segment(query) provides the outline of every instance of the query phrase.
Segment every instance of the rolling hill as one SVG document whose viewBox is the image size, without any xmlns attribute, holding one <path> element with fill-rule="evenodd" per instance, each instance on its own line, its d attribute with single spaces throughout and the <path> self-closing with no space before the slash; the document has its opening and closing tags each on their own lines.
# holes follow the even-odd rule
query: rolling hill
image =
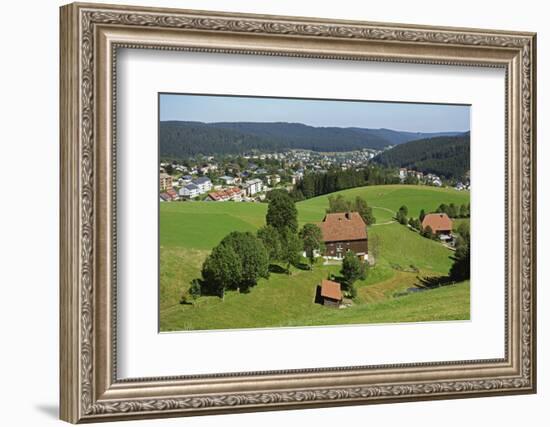
<svg viewBox="0 0 550 427">
<path fill-rule="evenodd" d="M 166 158 L 184 158 L 199 154 L 209 155 L 222 154 L 237 154 L 252 150 L 267 151 L 281 151 L 289 149 L 306 149 L 316 151 L 348 151 L 366 148 L 381 149 L 421 138 L 432 138 L 438 136 L 456 135 L 458 132 L 428 133 L 405 132 L 386 129 L 372 129 L 352 127 L 316 127 L 298 123 L 276 122 L 223 122 L 213 123 L 178 121 L 161 121 L 159 125 L 160 145 L 160 156 Z"/>
<path fill-rule="evenodd" d="M 403 204 L 407 205 L 410 215 L 417 216 L 421 209 L 432 211 L 442 203 L 462 204 L 469 202 L 469 194 L 451 189 L 409 185 L 387 185 L 356 188 L 337 192 L 350 200 L 359 195 L 368 201 L 377 219 L 377 224 L 368 228 L 372 251 L 377 240 L 379 253 L 376 265 L 370 268 L 367 277 L 356 282 L 358 295 L 353 307 L 335 311 L 311 302 L 316 284 L 330 273 L 338 275 L 341 265 L 316 265 L 312 271 L 293 268 L 291 276 L 275 272 L 245 294 L 234 291 L 227 292 L 224 301 L 216 297 L 202 296 L 192 304 L 181 304 L 180 300 L 186 293 L 191 279 L 199 277 L 202 263 L 214 246 L 231 231 L 255 231 L 265 223 L 267 204 L 261 203 L 204 202 L 160 203 L 160 284 L 159 319 L 161 331 L 347 324 L 469 319 L 469 283 L 465 282 L 439 289 L 403 296 L 395 296 L 419 284 L 419 277 L 429 277 L 446 275 L 452 263 L 452 252 L 437 242 L 427 239 L 392 220 L 395 211 Z M 322 219 L 328 206 L 328 196 L 324 195 L 296 203 L 299 223 L 317 222 Z M 419 272 L 408 271 L 413 265 Z"/>
<path fill-rule="evenodd" d="M 426 173 L 433 173 L 448 178 L 453 178 L 460 179 L 464 177 L 466 172 L 470 170 L 470 132 L 466 132 L 458 135 L 449 135 L 420 139 L 404 143 L 396 146 L 377 155 L 372 161 L 388 167 L 404 167 L 414 169 Z"/>
</svg>

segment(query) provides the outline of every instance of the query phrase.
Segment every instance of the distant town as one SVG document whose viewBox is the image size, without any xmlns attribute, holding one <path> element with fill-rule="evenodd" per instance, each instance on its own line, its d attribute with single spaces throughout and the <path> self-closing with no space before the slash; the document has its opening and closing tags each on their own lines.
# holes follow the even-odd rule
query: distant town
<svg viewBox="0 0 550 427">
<path fill-rule="evenodd" d="M 285 189 L 290 193 L 295 192 L 306 175 L 314 175 L 318 178 L 328 174 L 369 172 L 368 168 L 382 168 L 371 160 L 386 150 L 364 149 L 347 152 L 321 152 L 306 150 L 292 150 L 270 153 L 247 153 L 240 155 L 208 156 L 197 156 L 184 160 L 165 160 L 160 162 L 160 202 L 183 201 L 191 201 L 196 200 L 222 202 L 230 201 L 241 202 L 262 202 L 272 189 Z M 461 191 L 470 190 L 468 175 L 464 180 L 446 179 L 433 173 L 429 173 L 407 168 L 384 168 L 385 183 L 395 183 L 454 188 Z M 354 187 L 349 184 L 346 188 Z"/>
<path fill-rule="evenodd" d="M 160 97 L 158 136 L 159 150 L 159 327 L 162 332 L 176 331 L 456 320 L 470 319 L 470 153 L 469 106 L 383 102 L 298 99 L 181 94 L 165 94 Z"/>
</svg>

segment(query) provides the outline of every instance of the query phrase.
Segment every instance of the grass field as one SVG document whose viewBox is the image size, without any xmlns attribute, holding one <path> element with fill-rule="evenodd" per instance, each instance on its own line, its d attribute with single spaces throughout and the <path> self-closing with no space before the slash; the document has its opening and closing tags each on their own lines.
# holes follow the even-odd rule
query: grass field
<svg viewBox="0 0 550 427">
<path fill-rule="evenodd" d="M 210 249 L 231 231 L 254 231 L 264 224 L 267 205 L 258 203 L 220 203 L 206 202 L 162 203 L 160 210 L 160 331 L 320 325 L 352 323 L 394 322 L 469 319 L 469 282 L 398 297 L 395 295 L 420 284 L 420 277 L 446 275 L 451 265 L 452 252 L 436 242 L 424 238 L 405 227 L 392 221 L 392 214 L 403 204 L 408 207 L 410 215 L 418 215 L 421 209 L 434 210 L 442 203 L 469 203 L 469 193 L 431 187 L 394 185 L 356 188 L 339 192 L 350 198 L 361 194 L 373 208 L 378 224 L 369 228 L 369 238 L 378 237 L 379 245 L 376 265 L 370 268 L 367 280 L 357 282 L 358 296 L 353 307 L 338 310 L 327 308 L 313 303 L 316 284 L 330 272 L 337 274 L 341 266 L 316 266 L 313 271 L 293 269 L 292 275 L 272 273 L 269 279 L 263 280 L 246 295 L 228 291 L 223 301 L 216 297 L 200 297 L 194 305 L 179 303 L 192 279 L 200 276 L 200 268 Z M 297 203 L 300 224 L 321 221 L 328 203 L 327 195 Z M 418 269 L 419 273 L 411 272 L 411 268 Z"/>
</svg>

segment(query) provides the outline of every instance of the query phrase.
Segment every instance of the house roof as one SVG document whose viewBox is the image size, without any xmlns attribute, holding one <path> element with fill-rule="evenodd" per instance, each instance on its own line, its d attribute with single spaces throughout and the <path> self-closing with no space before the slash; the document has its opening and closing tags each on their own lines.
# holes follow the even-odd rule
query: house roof
<svg viewBox="0 0 550 427">
<path fill-rule="evenodd" d="M 263 183 L 262 182 L 260 179 L 256 178 L 254 179 L 248 180 L 244 183 L 247 185 L 251 185 L 259 183 Z"/>
<path fill-rule="evenodd" d="M 183 187 L 189 190 L 198 190 L 199 188 L 198 186 L 192 183 L 186 185 Z"/>
<path fill-rule="evenodd" d="M 337 300 L 342 300 L 342 294 L 341 287 L 340 283 L 325 279 L 323 279 L 321 283 L 321 296 Z"/>
<path fill-rule="evenodd" d="M 241 194 L 241 190 L 237 188 L 234 187 L 226 189 L 209 193 L 209 197 L 216 201 L 221 200 L 226 200 L 239 195 Z"/>
<path fill-rule="evenodd" d="M 195 180 L 194 181 L 195 184 L 200 184 L 208 182 L 210 182 L 210 179 L 207 177 L 200 177 Z"/>
<path fill-rule="evenodd" d="M 422 228 L 426 228 L 429 225 L 433 232 L 446 231 L 452 231 L 452 221 L 447 214 L 443 213 L 430 213 L 432 214 L 427 214 L 424 218 L 422 222 Z"/>
<path fill-rule="evenodd" d="M 324 242 L 359 240 L 367 239 L 367 226 L 358 212 L 328 213 L 319 225 L 322 232 Z"/>
</svg>

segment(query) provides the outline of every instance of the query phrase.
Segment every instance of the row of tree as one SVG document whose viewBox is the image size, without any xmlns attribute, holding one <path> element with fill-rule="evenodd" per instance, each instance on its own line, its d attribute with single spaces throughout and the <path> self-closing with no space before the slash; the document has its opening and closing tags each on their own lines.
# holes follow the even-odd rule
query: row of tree
<svg viewBox="0 0 550 427">
<path fill-rule="evenodd" d="M 329 208 L 325 211 L 328 213 L 351 212 L 358 212 L 367 225 L 371 225 L 375 223 L 376 219 L 373 214 L 372 209 L 368 204 L 365 199 L 360 196 L 356 196 L 356 198 L 352 200 L 345 199 L 343 195 L 340 194 L 336 196 L 328 196 Z"/>
<path fill-rule="evenodd" d="M 470 218 L 470 203 L 458 206 L 453 203 L 448 204 L 450 205 L 444 204 L 440 204 L 436 211 L 438 213 L 443 213 L 447 214 L 451 218 Z"/>
<path fill-rule="evenodd" d="M 302 198 L 308 199 L 314 197 L 350 188 L 371 185 L 396 184 L 400 182 L 398 177 L 395 172 L 395 169 L 390 169 L 376 165 L 370 165 L 363 169 L 356 170 L 350 169 L 343 171 L 338 168 L 329 169 L 326 173 L 320 173 L 310 172 L 305 174 L 302 180 L 297 183 L 293 192 L 294 197 L 298 200 Z"/>
<path fill-rule="evenodd" d="M 449 275 L 453 281 L 457 282 L 466 280 L 470 278 L 470 229 L 468 224 L 462 222 L 457 229 L 457 235 L 455 243 L 455 252 L 453 258 L 453 264 L 450 270 Z"/>
</svg>

